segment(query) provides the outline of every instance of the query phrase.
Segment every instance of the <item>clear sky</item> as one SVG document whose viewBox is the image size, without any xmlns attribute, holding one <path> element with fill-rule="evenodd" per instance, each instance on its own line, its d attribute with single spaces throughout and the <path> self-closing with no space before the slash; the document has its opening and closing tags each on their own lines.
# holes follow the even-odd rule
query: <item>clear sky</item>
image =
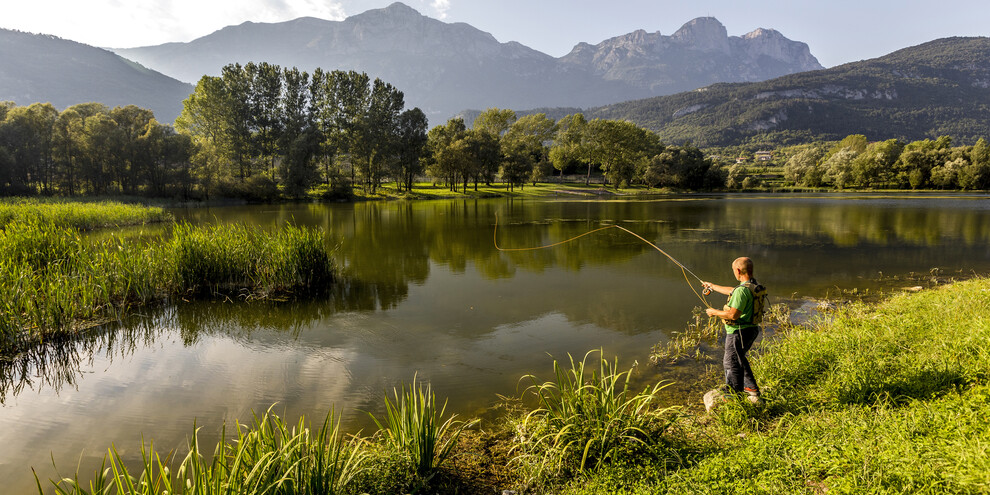
<svg viewBox="0 0 990 495">
<path fill-rule="evenodd" d="M 428 16 L 450 22 L 465 22 L 494 35 L 500 42 L 516 41 L 554 56 L 564 56 L 578 41 L 593 43 L 639 29 L 669 35 L 694 17 L 713 16 L 720 20 L 730 35 L 742 35 L 759 27 L 776 29 L 789 38 L 808 43 L 813 53 L 825 67 L 879 56 L 898 49 L 947 36 L 990 36 L 990 2 L 986 0 L 838 0 L 827 1 L 771 0 L 408 0 L 403 2 Z M 128 47 L 159 44 L 172 41 L 189 41 L 229 25 L 246 21 L 275 22 L 306 16 L 337 20 L 374 8 L 387 7 L 391 0 L 16 0 L 6 4 L 0 17 L 0 27 L 47 34 L 102 47 Z"/>
</svg>

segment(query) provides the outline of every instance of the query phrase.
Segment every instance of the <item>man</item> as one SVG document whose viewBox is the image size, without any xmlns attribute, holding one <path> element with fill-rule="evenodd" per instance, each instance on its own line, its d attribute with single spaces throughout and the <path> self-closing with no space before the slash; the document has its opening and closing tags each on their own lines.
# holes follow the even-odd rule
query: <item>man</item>
<svg viewBox="0 0 990 495">
<path fill-rule="evenodd" d="M 716 285 L 702 280 L 702 287 L 707 291 L 713 291 L 729 296 L 727 304 L 722 309 L 708 308 L 706 312 L 710 316 L 716 316 L 723 320 L 726 332 L 725 351 L 723 362 L 727 386 L 737 393 L 745 392 L 750 403 L 761 403 L 760 393 L 746 355 L 761 331 L 759 325 L 752 323 L 755 311 L 754 294 L 746 284 L 750 282 L 756 285 L 752 260 L 747 257 L 740 257 L 733 261 L 732 268 L 735 278 L 741 283 L 734 287 Z"/>
</svg>

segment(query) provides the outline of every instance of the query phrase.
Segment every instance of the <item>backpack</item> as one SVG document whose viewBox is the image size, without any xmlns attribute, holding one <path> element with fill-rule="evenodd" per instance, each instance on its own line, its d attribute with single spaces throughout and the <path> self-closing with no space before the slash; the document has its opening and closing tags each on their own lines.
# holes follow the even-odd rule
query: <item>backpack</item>
<svg viewBox="0 0 990 495">
<path fill-rule="evenodd" d="M 742 285 L 749 289 L 753 297 L 753 311 L 750 324 L 757 325 L 762 323 L 763 318 L 767 304 L 768 293 L 766 287 L 752 279 Z M 737 320 L 730 322 L 736 325 L 743 323 Z"/>
</svg>

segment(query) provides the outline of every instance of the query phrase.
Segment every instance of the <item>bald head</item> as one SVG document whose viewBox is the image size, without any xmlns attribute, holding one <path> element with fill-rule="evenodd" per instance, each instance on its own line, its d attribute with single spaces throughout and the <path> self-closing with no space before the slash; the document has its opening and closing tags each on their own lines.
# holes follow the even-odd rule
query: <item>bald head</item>
<svg viewBox="0 0 990 495">
<path fill-rule="evenodd" d="M 747 257 L 739 257 L 733 261 L 732 266 L 733 270 L 737 270 L 743 275 L 747 275 L 750 277 L 752 277 L 754 273 L 754 269 L 752 260 Z"/>
</svg>

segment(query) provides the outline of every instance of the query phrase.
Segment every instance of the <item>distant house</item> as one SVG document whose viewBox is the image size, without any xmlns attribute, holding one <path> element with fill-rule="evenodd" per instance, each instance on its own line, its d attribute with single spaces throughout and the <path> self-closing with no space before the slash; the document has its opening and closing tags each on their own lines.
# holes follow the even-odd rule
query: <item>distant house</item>
<svg viewBox="0 0 990 495">
<path fill-rule="evenodd" d="M 736 158 L 736 163 L 739 164 L 744 163 L 748 161 L 748 157 L 744 156 L 740 156 Z"/>
<path fill-rule="evenodd" d="M 768 161 L 772 160 L 773 156 L 773 151 L 757 151 L 754 155 L 754 159 L 757 161 Z"/>
</svg>

